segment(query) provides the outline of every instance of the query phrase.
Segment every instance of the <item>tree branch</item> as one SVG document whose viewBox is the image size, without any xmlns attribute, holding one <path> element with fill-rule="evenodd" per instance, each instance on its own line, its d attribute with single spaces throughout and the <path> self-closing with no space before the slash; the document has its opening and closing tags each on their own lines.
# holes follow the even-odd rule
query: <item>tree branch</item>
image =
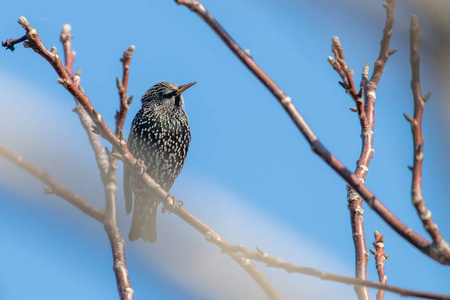
<svg viewBox="0 0 450 300">
<path fill-rule="evenodd" d="M 420 40 L 420 26 L 417 15 L 411 16 L 410 35 L 410 56 L 412 74 L 411 85 L 414 101 L 414 118 L 405 114 L 405 116 L 410 123 L 413 137 L 414 149 L 414 162 L 412 170 L 413 175 L 412 184 L 412 202 L 416 209 L 425 229 L 430 236 L 433 242 L 431 247 L 435 254 L 440 256 L 443 253 L 450 253 L 450 247 L 441 234 L 436 223 L 434 223 L 431 217 L 431 211 L 426 208 L 422 192 L 422 178 L 424 138 L 422 131 L 422 122 L 425 103 L 429 98 L 431 94 L 428 94 L 422 97 L 420 79 L 420 59 L 418 51 Z"/>
<path fill-rule="evenodd" d="M 73 193 L 52 177 L 43 169 L 41 169 L 35 166 L 22 157 L 11 152 L 4 146 L 0 145 L 0 154 L 17 166 L 30 174 L 48 186 L 49 188 L 44 190 L 46 194 L 54 194 L 64 199 L 87 215 L 99 221 L 99 222 L 103 222 L 104 215 L 103 211 L 91 205 L 84 199 L 80 196 Z"/>
<path fill-rule="evenodd" d="M 251 57 L 246 54 L 209 12 L 204 7 L 198 0 L 176 0 L 176 3 L 184 5 L 201 17 L 217 34 L 231 50 L 244 64 L 268 89 L 280 103 L 311 146 L 312 150 L 320 157 L 348 183 L 386 223 L 406 240 L 422 252 L 433 259 L 443 264 L 450 265 L 450 251 L 446 252 L 434 250 L 430 242 L 418 234 L 402 222 L 364 185 L 360 182 L 358 177 L 350 172 L 339 160 L 326 149 L 300 114 L 291 100 L 261 68 L 256 63 Z"/>
<path fill-rule="evenodd" d="M 384 247 L 384 236 L 379 233 L 380 232 L 375 231 L 374 233 L 375 237 L 375 240 L 373 244 L 375 248 L 375 251 L 371 249 L 372 254 L 374 254 L 375 258 L 376 267 L 379 279 L 380 284 L 386 284 L 387 280 L 387 276 L 385 274 L 385 262 L 386 260 L 389 256 L 385 254 Z M 383 300 L 384 298 L 385 290 L 380 288 L 377 294 L 377 300 Z"/>
<path fill-rule="evenodd" d="M 383 32 L 383 37 L 380 43 L 380 53 L 378 58 L 374 64 L 374 71 L 370 80 L 368 79 L 369 69 L 369 65 L 366 61 L 362 74 L 359 93 L 357 94 L 353 79 L 353 72 L 349 70 L 344 55 L 342 45 L 337 37 L 333 37 L 332 41 L 332 51 L 337 59 L 328 58 L 329 62 L 342 78 L 345 84 L 340 83 L 355 102 L 361 127 L 362 148 L 355 172 L 355 175 L 364 183 L 369 170 L 369 165 L 374 153 L 373 143 L 374 137 L 375 111 L 376 90 L 388 57 L 396 51 L 389 51 L 390 39 L 393 31 L 395 0 L 389 0 L 382 5 L 386 8 L 386 23 Z M 363 215 L 364 211 L 362 207 L 363 201 L 355 190 L 351 186 L 347 185 L 347 192 L 348 208 L 350 212 L 351 227 L 355 250 L 355 277 L 363 279 L 367 279 L 367 265 L 369 257 L 365 239 Z M 359 299 L 370 299 L 368 289 L 356 286 L 355 291 Z"/>
</svg>

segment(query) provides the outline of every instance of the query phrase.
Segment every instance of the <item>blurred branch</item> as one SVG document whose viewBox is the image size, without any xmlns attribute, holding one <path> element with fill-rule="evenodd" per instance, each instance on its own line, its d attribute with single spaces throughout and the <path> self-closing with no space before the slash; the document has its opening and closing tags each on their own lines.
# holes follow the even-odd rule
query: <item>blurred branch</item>
<svg viewBox="0 0 450 300">
<path fill-rule="evenodd" d="M 108 163 L 105 151 L 102 146 L 100 139 L 97 135 L 92 132 L 92 122 L 86 112 L 75 99 L 76 105 L 74 111 L 79 117 L 81 123 L 88 137 L 89 142 L 94 152 L 98 169 L 99 169 L 102 182 L 104 182 L 108 167 Z M 65 24 L 62 29 L 60 36 L 60 40 L 63 45 L 65 59 L 65 63 L 64 67 L 74 82 L 84 94 L 84 91 L 80 84 L 81 68 L 74 74 L 73 69 L 73 64 L 75 57 L 75 51 L 72 51 L 71 42 L 73 36 L 71 32 L 71 27 L 69 24 Z"/>
<path fill-rule="evenodd" d="M 406 119 L 410 122 L 413 137 L 414 149 L 414 163 L 412 169 L 413 176 L 412 183 L 412 202 L 416 209 L 425 229 L 428 233 L 433 241 L 431 249 L 434 255 L 444 261 L 445 257 L 450 256 L 450 247 L 441 234 L 436 223 L 434 223 L 431 217 L 431 211 L 426 208 L 422 192 L 422 178 L 424 138 L 422 131 L 422 122 L 425 103 L 430 97 L 430 93 L 422 97 L 420 79 L 420 59 L 418 51 L 420 40 L 420 26 L 417 15 L 411 16 L 410 35 L 410 57 L 412 73 L 411 85 L 414 101 L 414 117 L 405 114 Z"/>
<path fill-rule="evenodd" d="M 194 12 L 207 23 L 230 49 L 244 64 L 268 89 L 284 108 L 292 120 L 311 146 L 312 150 L 320 157 L 356 191 L 367 203 L 386 223 L 406 240 L 426 255 L 443 264 L 450 265 L 450 253 L 443 253 L 439 256 L 435 255 L 431 243 L 411 229 L 397 218 L 365 185 L 361 183 L 358 177 L 352 173 L 333 155 L 326 149 L 297 110 L 290 97 L 287 96 L 265 72 L 261 69 L 251 57 L 246 54 L 217 21 L 204 7 L 198 0 L 176 0 L 176 3 L 184 5 Z"/>
<path fill-rule="evenodd" d="M 389 0 L 382 5 L 386 8 L 386 18 L 385 27 L 383 31 L 383 37 L 380 43 L 380 53 L 378 58 L 374 64 L 374 71 L 370 80 L 368 79 L 369 71 L 369 65 L 367 61 L 363 69 L 359 92 L 357 94 L 353 79 L 353 71 L 349 69 L 344 57 L 343 48 L 338 37 L 333 37 L 332 42 L 332 51 L 337 59 L 328 58 L 329 62 L 338 73 L 344 81 L 340 83 L 355 102 L 361 127 L 362 148 L 361 153 L 356 165 L 355 175 L 360 179 L 361 183 L 365 183 L 366 177 L 369 170 L 369 165 L 374 153 L 373 143 L 374 137 L 375 111 L 376 90 L 387 60 L 396 50 L 389 51 L 390 40 L 393 31 L 395 0 Z M 367 265 L 369 257 L 365 239 L 363 215 L 364 211 L 362 207 L 363 201 L 355 190 L 351 186 L 347 185 L 347 192 L 348 208 L 350 212 L 351 227 L 355 250 L 355 274 L 356 278 L 367 279 Z M 355 287 L 355 291 L 359 299 L 370 299 L 369 293 L 367 288 Z"/>
<path fill-rule="evenodd" d="M 389 256 L 385 254 L 384 247 L 384 236 L 379 233 L 380 232 L 375 231 L 374 234 L 375 236 L 375 240 L 373 244 L 375 248 L 375 251 L 371 249 L 372 254 L 374 254 L 375 258 L 377 273 L 378 273 L 379 281 L 382 284 L 386 284 L 387 280 L 387 276 L 385 274 L 385 261 Z M 383 300 L 384 298 L 385 290 L 380 288 L 377 294 L 377 300 Z"/>
<path fill-rule="evenodd" d="M 44 190 L 46 194 L 54 194 L 64 199 L 76 207 L 84 213 L 89 216 L 99 221 L 99 222 L 103 222 L 104 215 L 103 211 L 91 205 L 84 199 L 80 196 L 73 193 L 52 177 L 43 169 L 41 169 L 35 166 L 22 157 L 11 152 L 4 146 L 0 145 L 0 155 L 1 155 L 17 166 L 30 174 L 48 186 L 49 188 Z"/>
<path fill-rule="evenodd" d="M 241 245 L 228 247 L 228 246 L 220 247 L 226 252 L 236 252 L 241 253 L 247 258 L 266 263 L 267 266 L 276 268 L 283 269 L 290 273 L 297 273 L 317 277 L 323 280 L 326 280 L 348 284 L 364 286 L 372 288 L 380 289 L 399 294 L 406 297 L 406 296 L 430 299 L 450 299 L 450 295 L 446 295 L 405 289 L 389 285 L 374 281 L 369 281 L 357 278 L 338 275 L 311 268 L 301 266 L 290 263 L 280 258 L 272 257 L 259 248 L 255 251 L 249 249 Z M 206 239 L 212 240 L 214 236 L 212 235 Z"/>
<path fill-rule="evenodd" d="M 410 290 L 388 285 L 380 285 L 380 283 L 342 276 L 310 268 L 299 266 L 269 255 L 258 248 L 258 251 L 251 250 L 241 245 L 236 246 L 232 245 L 207 225 L 199 220 L 183 208 L 177 205 L 173 212 L 178 215 L 189 224 L 200 232 L 205 235 L 207 241 L 214 243 L 241 265 L 250 270 L 254 265 L 248 260 L 251 259 L 265 263 L 269 267 L 273 267 L 283 269 L 290 273 L 297 273 L 317 277 L 323 280 L 327 280 L 349 284 L 366 286 L 368 287 L 382 289 L 405 296 L 409 296 L 432 299 L 450 299 L 450 295 L 444 295 Z M 12 153 L 4 147 L 0 145 L 0 154 L 50 187 L 51 192 L 61 197 L 71 203 L 82 211 L 102 223 L 103 211 L 91 206 L 83 199 L 79 196 L 73 194 L 62 186 L 52 178 L 43 170 L 36 167 L 21 157 Z M 260 271 L 256 269 L 249 272 L 257 274 Z M 275 296 L 270 299 L 278 299 Z"/>
</svg>

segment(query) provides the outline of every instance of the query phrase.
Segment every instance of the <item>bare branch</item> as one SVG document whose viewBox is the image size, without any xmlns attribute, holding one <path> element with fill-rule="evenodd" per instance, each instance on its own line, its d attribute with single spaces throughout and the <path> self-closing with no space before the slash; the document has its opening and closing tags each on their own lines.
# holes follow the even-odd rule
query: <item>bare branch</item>
<svg viewBox="0 0 450 300">
<path fill-rule="evenodd" d="M 384 290 L 405 296 L 432 299 L 450 299 L 450 295 L 446 295 L 405 289 L 394 286 L 384 284 L 374 281 L 369 281 L 356 278 L 343 276 L 334 274 L 311 268 L 301 266 L 290 263 L 282 259 L 271 256 L 258 248 L 256 252 L 241 245 L 228 247 L 228 246 L 220 247 L 226 252 L 237 252 L 241 253 L 247 258 L 266 263 L 267 266 L 276 268 L 283 269 L 290 273 L 297 273 L 317 277 L 323 280 L 327 280 L 337 282 L 354 285 L 359 285 Z M 207 240 L 211 240 L 215 243 L 214 239 L 207 237 Z"/>
<path fill-rule="evenodd" d="M 132 96 L 129 98 L 127 98 L 127 90 L 129 78 L 129 67 L 133 51 L 135 50 L 135 46 L 131 45 L 123 54 L 123 56 L 120 61 L 122 62 L 123 68 L 123 76 L 122 81 L 117 80 L 118 84 L 118 91 L 120 99 L 120 109 L 117 113 L 115 117 L 116 121 L 116 134 L 118 134 L 118 130 L 123 130 L 126 115 L 130 104 L 132 100 Z"/>
<path fill-rule="evenodd" d="M 99 137 L 92 130 L 92 122 L 91 120 L 83 108 L 75 99 L 76 105 L 74 111 L 78 116 L 83 127 L 88 137 L 89 142 L 94 152 L 98 168 L 99 170 L 102 181 L 104 183 L 108 167 L 108 163 L 107 158 Z M 64 67 L 68 74 L 72 79 L 75 85 L 84 93 L 80 85 L 81 71 L 81 67 L 74 75 L 73 68 L 73 64 L 75 57 L 75 51 L 72 50 L 71 43 L 73 36 L 71 32 L 71 27 L 69 24 L 65 24 L 62 29 L 60 36 L 60 40 L 63 45 L 65 60 L 65 65 Z"/>
<path fill-rule="evenodd" d="M 422 192 L 422 178 L 424 138 L 422 131 L 422 122 L 425 103 L 430 97 L 430 93 L 422 97 L 420 79 L 420 59 L 418 51 L 420 40 L 420 26 L 417 15 L 411 16 L 410 35 L 410 57 L 412 73 L 411 86 L 414 99 L 414 117 L 407 118 L 411 125 L 414 145 L 414 162 L 412 170 L 413 175 L 412 184 L 412 202 L 416 209 L 425 229 L 430 236 L 433 242 L 432 250 L 437 255 L 442 256 L 441 253 L 450 253 L 450 247 L 443 237 L 436 223 L 434 223 L 431 217 L 431 211 L 426 208 Z"/>
<path fill-rule="evenodd" d="M 261 68 L 256 63 L 252 58 L 247 55 L 208 11 L 204 7 L 198 0 L 176 0 L 176 3 L 184 5 L 201 17 L 217 34 L 231 50 L 244 64 L 268 89 L 280 103 L 311 146 L 312 150 L 320 157 L 348 183 L 386 223 L 405 239 L 422 252 L 437 261 L 443 264 L 450 265 L 450 251 L 442 252 L 433 251 L 431 243 L 415 232 L 401 221 L 364 185 L 359 180 L 357 176 L 353 174 L 333 155 L 326 149 L 300 114 L 291 100 Z"/>
<path fill-rule="evenodd" d="M 374 64 L 374 72 L 370 81 L 368 80 L 369 68 L 367 61 L 363 69 L 359 92 L 357 94 L 353 79 L 353 73 L 349 72 L 349 68 L 345 60 L 343 49 L 338 37 L 333 37 L 332 42 L 332 51 L 336 58 L 332 64 L 333 67 L 347 84 L 344 88 L 355 102 L 361 127 L 362 148 L 355 172 L 355 175 L 364 183 L 369 169 L 369 165 L 374 153 L 373 142 L 374 136 L 375 110 L 376 90 L 389 55 L 391 55 L 396 52 L 389 50 L 390 39 L 393 31 L 395 0 L 389 0 L 382 5 L 386 8 L 386 22 L 381 43 L 380 55 Z M 367 279 L 367 265 L 369 257 L 365 239 L 363 215 L 364 211 L 362 207 L 363 201 L 356 191 L 349 185 L 347 185 L 347 192 L 348 207 L 350 214 L 351 225 L 355 251 L 355 277 L 363 279 Z M 355 286 L 355 291 L 359 300 L 370 299 L 368 289 L 363 287 Z M 330 63 L 333 60 L 329 58 Z M 335 63 L 338 60 L 339 64 Z"/>
<path fill-rule="evenodd" d="M 356 104 L 356 109 L 360 123 L 361 128 L 362 148 L 361 155 L 358 161 L 355 174 L 363 184 L 368 170 L 368 160 L 366 165 L 358 165 L 366 150 L 371 148 L 368 147 L 369 135 L 373 138 L 373 132 L 369 131 L 371 127 L 365 112 L 365 104 L 363 98 L 364 83 L 367 82 L 368 70 L 368 64 L 367 62 L 362 72 L 361 88 L 360 92 L 356 92 L 356 90 L 353 78 L 353 73 L 349 72 L 349 68 L 345 60 L 343 48 L 341 43 L 338 37 L 332 37 L 332 51 L 336 58 L 334 62 L 339 61 L 339 65 L 331 64 L 344 81 L 348 83 L 345 87 L 346 93 L 350 95 Z M 355 277 L 361 279 L 367 280 L 367 265 L 369 256 L 367 250 L 365 238 L 363 215 L 364 211 L 362 207 L 363 201 L 356 191 L 349 185 L 347 185 L 347 197 L 348 207 L 350 214 L 350 218 L 355 254 Z M 370 298 L 367 287 L 359 286 L 355 286 L 355 292 L 360 300 L 369 300 Z M 364 172 L 360 172 L 362 169 Z"/>
<path fill-rule="evenodd" d="M 84 213 L 102 223 L 104 215 L 103 211 L 91 205 L 84 199 L 80 196 L 73 193 L 52 177 L 43 169 L 41 169 L 35 166 L 22 157 L 15 154 L 11 152 L 4 146 L 0 145 L 0 154 L 17 166 L 30 174 L 45 184 L 49 187 L 45 192 L 48 194 L 54 194 L 64 199 L 76 207 Z"/>
<path fill-rule="evenodd" d="M 374 233 L 375 237 L 375 240 L 373 244 L 375 248 L 375 252 L 372 252 L 375 256 L 376 267 L 379 279 L 380 284 L 386 284 L 387 280 L 387 276 L 385 274 L 385 261 L 388 257 L 389 256 L 385 254 L 384 247 L 384 236 L 379 233 L 380 232 L 375 231 Z M 384 298 L 385 290 L 380 288 L 377 294 L 377 300 L 383 300 Z M 373 251 L 372 248 L 371 251 Z"/>
</svg>

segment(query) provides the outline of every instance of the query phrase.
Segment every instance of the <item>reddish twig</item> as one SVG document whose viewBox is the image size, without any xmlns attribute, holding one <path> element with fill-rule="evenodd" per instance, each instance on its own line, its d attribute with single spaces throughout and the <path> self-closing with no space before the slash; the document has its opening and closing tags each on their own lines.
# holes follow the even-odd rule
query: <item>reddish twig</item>
<svg viewBox="0 0 450 300">
<path fill-rule="evenodd" d="M 71 27 L 69 24 L 65 24 L 61 32 L 60 37 L 61 43 L 63 44 L 65 59 L 65 68 L 69 74 L 69 76 L 73 77 L 74 73 L 73 72 L 73 64 L 75 57 L 75 53 L 76 52 L 72 51 L 71 42 L 73 36 L 71 32 Z"/>
<path fill-rule="evenodd" d="M 94 152 L 98 168 L 103 182 L 104 182 L 108 167 L 108 163 L 104 149 L 98 136 L 92 132 L 92 121 L 84 110 L 75 99 L 76 105 L 74 111 L 78 116 L 83 127 L 88 137 L 89 142 Z M 65 61 L 64 67 L 75 83 L 84 94 L 84 92 L 80 84 L 81 68 L 74 74 L 73 69 L 73 64 L 75 57 L 75 52 L 72 50 L 71 43 L 73 36 L 71 32 L 71 27 L 69 24 L 65 24 L 62 29 L 60 36 L 60 40 L 63 45 Z"/>
<path fill-rule="evenodd" d="M 116 274 L 117 285 L 119 289 L 120 296 L 124 299 L 133 299 L 134 292 L 129 279 L 127 267 L 125 249 L 126 245 L 124 237 L 121 235 L 119 227 L 117 203 L 117 173 L 118 161 L 117 157 L 113 154 L 118 152 L 114 146 L 111 154 L 109 154 L 109 165 L 104 186 L 106 199 L 105 218 L 104 226 L 109 238 L 114 259 L 114 270 Z M 119 79 L 117 79 L 120 101 L 120 107 L 115 116 L 116 120 L 116 135 L 123 140 L 123 135 L 122 131 L 128 110 L 128 106 L 131 101 L 127 102 L 127 90 L 129 74 L 129 66 L 134 48 L 134 46 L 130 46 L 128 50 L 124 52 L 123 57 L 121 60 L 123 65 L 123 78 L 121 83 Z"/>
<path fill-rule="evenodd" d="M 343 80 L 340 84 L 352 98 L 356 105 L 356 109 L 360 122 L 361 127 L 362 149 L 361 155 L 358 161 L 355 174 L 360 180 L 364 184 L 367 172 L 357 172 L 360 170 L 368 170 L 368 166 L 369 160 L 366 165 L 360 165 L 363 155 L 368 148 L 368 141 L 371 140 L 368 136 L 369 131 L 366 129 L 370 129 L 372 124 L 369 123 L 365 111 L 365 103 L 363 99 L 363 83 L 368 81 L 368 62 L 364 68 L 361 83 L 361 90 L 357 93 L 353 78 L 353 71 L 349 69 L 344 56 L 343 48 L 338 37 L 332 37 L 332 49 L 335 59 L 329 56 L 328 60 L 331 65 L 337 72 Z M 367 280 L 367 271 L 368 255 L 365 237 L 363 216 L 364 212 L 362 206 L 363 200 L 351 186 L 347 185 L 347 194 L 348 208 L 350 213 L 350 217 L 353 241 L 355 250 L 355 277 L 362 279 Z M 366 300 L 370 299 L 369 292 L 367 287 L 359 286 L 355 286 L 355 292 L 360 300 Z M 373 138 L 373 131 L 371 136 Z"/>
<path fill-rule="evenodd" d="M 120 99 L 120 108 L 115 117 L 116 121 L 116 134 L 118 134 L 118 129 L 123 130 L 126 115 L 133 98 L 131 95 L 130 98 L 127 98 L 127 90 L 129 78 L 129 67 L 133 51 L 134 51 L 135 47 L 136 46 L 132 45 L 123 53 L 123 57 L 121 60 L 123 67 L 123 76 L 121 81 L 118 77 L 117 82 L 118 91 Z"/>
<path fill-rule="evenodd" d="M 370 80 L 368 79 L 369 71 L 369 65 L 366 61 L 362 74 L 362 77 L 360 85 L 361 89 L 357 94 L 353 79 L 353 72 L 350 71 L 345 59 L 342 45 L 337 37 L 333 37 L 332 42 L 332 50 L 336 59 L 329 57 L 328 60 L 344 81 L 340 83 L 355 102 L 361 127 L 362 148 L 360 156 L 357 162 L 355 174 L 363 184 L 365 182 L 369 165 L 374 153 L 373 143 L 375 119 L 375 110 L 376 90 L 380 79 L 389 56 L 395 52 L 395 50 L 389 51 L 390 40 L 392 35 L 394 21 L 393 16 L 396 0 L 389 0 L 382 5 L 386 8 L 386 23 L 383 32 L 383 37 L 380 43 L 380 53 L 378 58 L 374 64 L 374 71 Z M 363 201 L 355 190 L 351 186 L 347 185 L 348 192 L 347 197 L 350 214 L 352 233 L 355 250 L 355 277 L 363 279 L 367 279 L 367 265 L 369 257 L 365 239 L 363 215 L 364 211 L 362 207 Z M 370 299 L 367 287 L 365 288 L 356 286 L 355 289 L 359 299 Z"/>
<path fill-rule="evenodd" d="M 385 274 L 385 261 L 389 256 L 385 254 L 384 247 L 384 236 L 379 233 L 380 232 L 375 231 L 374 233 L 375 237 L 375 240 L 373 244 L 375 248 L 375 250 L 371 249 L 370 250 L 375 257 L 376 267 L 379 279 L 380 284 L 386 284 L 387 282 L 387 277 Z M 380 288 L 377 294 L 377 300 L 383 300 L 384 298 L 385 290 Z"/>
<path fill-rule="evenodd" d="M 351 172 L 333 155 L 326 149 L 305 121 L 296 108 L 292 101 L 260 67 L 256 63 L 251 57 L 247 55 L 216 20 L 204 7 L 198 0 L 176 0 L 177 3 L 184 5 L 201 17 L 217 34 L 231 50 L 244 64 L 268 89 L 280 103 L 311 146 L 312 150 L 320 157 L 356 191 L 379 216 L 392 228 L 406 240 L 422 252 L 437 261 L 443 264 L 450 265 L 450 251 L 440 251 L 433 246 L 430 242 L 415 232 L 401 221 L 364 185 L 360 181 L 358 177 Z"/>
<path fill-rule="evenodd" d="M 422 130 L 422 122 L 425 103 L 430 97 L 430 93 L 422 97 L 420 79 L 420 59 L 418 51 L 420 40 L 420 26 L 417 15 L 411 16 L 410 35 L 410 57 L 412 73 L 411 85 L 414 101 L 414 117 L 404 114 L 406 118 L 410 123 L 413 137 L 414 151 L 414 163 L 412 169 L 413 176 L 412 183 L 412 202 L 416 209 L 425 229 L 430 236 L 433 242 L 433 250 L 439 253 L 449 253 L 450 249 L 449 245 L 444 239 L 436 224 L 432 221 L 430 209 L 429 211 L 425 204 L 422 192 L 422 177 L 424 140 Z"/>
<path fill-rule="evenodd" d="M 111 155 L 109 157 L 109 162 L 106 158 L 106 153 L 101 144 L 99 137 L 92 132 L 92 121 L 84 109 L 77 100 L 77 105 L 75 109 L 80 119 L 80 121 L 87 134 L 96 158 L 97 164 L 104 187 L 105 193 L 106 206 L 104 212 L 103 224 L 109 239 L 114 262 L 113 268 L 119 293 L 121 299 L 133 299 L 134 292 L 129 279 L 126 260 L 125 247 L 125 242 L 123 237 L 120 232 L 119 227 L 117 207 L 117 180 L 116 176 L 117 164 L 117 159 Z M 64 48 L 65 58 L 65 69 L 68 75 L 81 92 L 84 92 L 80 85 L 81 68 L 74 76 L 73 69 L 73 64 L 76 52 L 72 51 L 71 42 L 72 37 L 70 25 L 66 24 L 63 27 L 60 38 Z M 127 109 L 123 114 L 122 119 L 125 120 Z M 130 54 L 128 61 L 128 67 L 131 56 Z M 128 69 L 126 79 L 128 80 Z M 122 107 L 122 101 L 120 106 Z"/>
<path fill-rule="evenodd" d="M 54 194 L 64 199 L 76 207 L 84 213 L 89 216 L 99 221 L 99 222 L 103 222 L 104 215 L 103 211 L 91 205 L 84 199 L 81 196 L 74 194 L 48 174 L 44 169 L 41 169 L 35 166 L 22 157 L 15 154 L 11 152 L 6 148 L 0 144 L 0 155 L 1 155 L 20 168 L 24 170 L 45 184 L 50 188 L 44 190 L 46 194 Z"/>
</svg>

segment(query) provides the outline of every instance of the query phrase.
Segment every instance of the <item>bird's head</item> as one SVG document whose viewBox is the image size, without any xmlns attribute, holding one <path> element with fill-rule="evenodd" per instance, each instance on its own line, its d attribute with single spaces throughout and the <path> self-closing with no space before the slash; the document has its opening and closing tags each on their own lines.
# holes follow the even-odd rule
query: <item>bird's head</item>
<svg viewBox="0 0 450 300">
<path fill-rule="evenodd" d="M 163 81 L 152 86 L 143 96 L 141 100 L 143 107 L 161 107 L 177 109 L 182 109 L 184 102 L 182 95 L 184 91 L 196 83 L 196 82 L 186 84 L 178 86 L 174 84 L 167 82 Z"/>
</svg>

